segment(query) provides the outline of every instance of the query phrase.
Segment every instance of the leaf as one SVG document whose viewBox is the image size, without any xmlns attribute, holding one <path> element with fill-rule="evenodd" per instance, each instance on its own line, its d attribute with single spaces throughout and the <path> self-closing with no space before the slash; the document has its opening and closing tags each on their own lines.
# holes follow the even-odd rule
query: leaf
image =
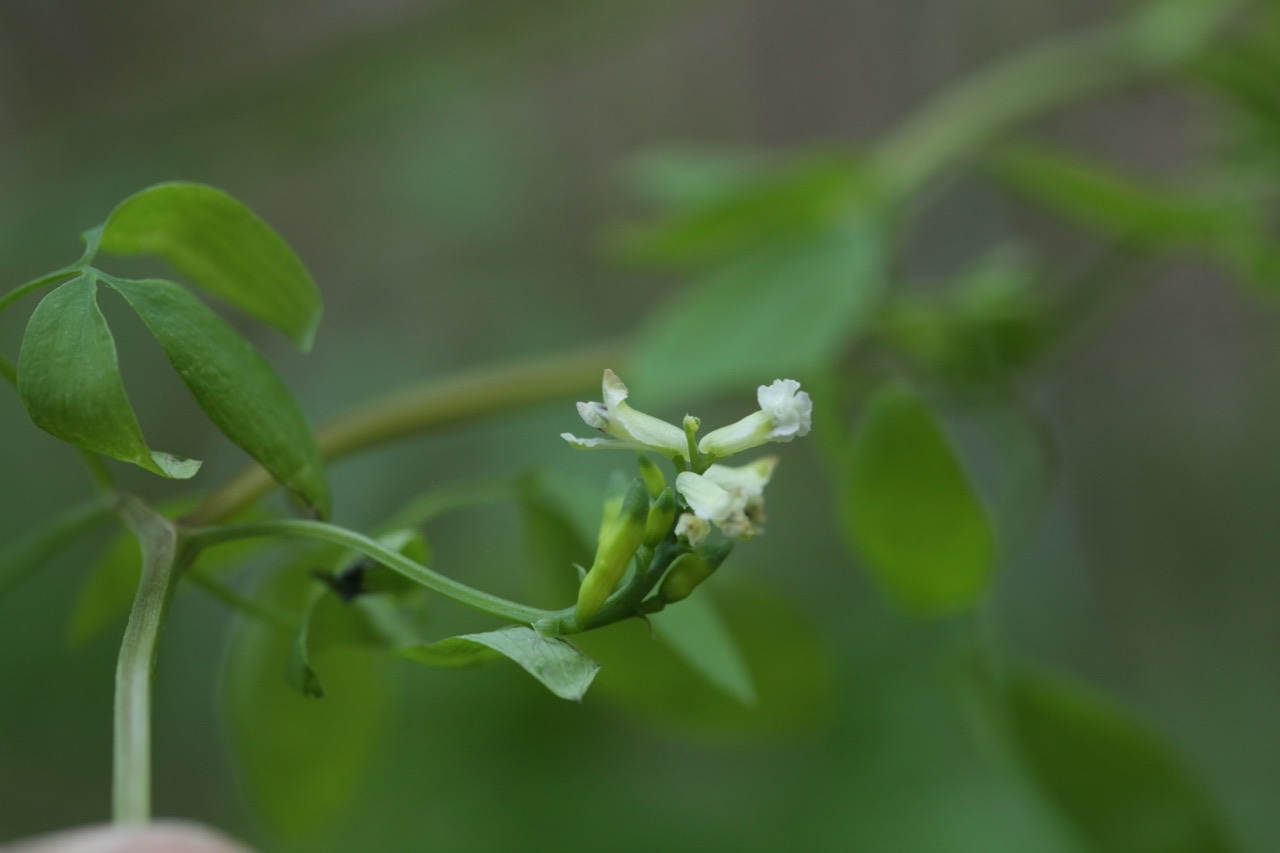
<svg viewBox="0 0 1280 853">
<path fill-rule="evenodd" d="M 765 175 L 765 165 L 758 155 L 734 151 L 716 152 L 691 148 L 668 148 L 645 152 L 628 163 L 626 170 L 628 182 L 637 194 L 647 200 L 677 211 L 701 210 L 722 205 L 735 195 L 749 193 L 753 184 L 758 184 Z M 663 225 L 648 231 L 650 237 L 662 231 Z"/>
<path fill-rule="evenodd" d="M 1012 734 L 1030 772 L 1056 806 L 1071 820 L 1094 849 L 1106 853 L 1209 853 L 1234 849 L 1216 812 L 1164 742 L 1141 721 L 1085 688 L 1043 675 L 1024 673 L 1009 681 L 1006 698 Z"/>
<path fill-rule="evenodd" d="M 732 582 L 732 578 L 718 577 L 714 590 L 701 590 L 694 596 L 668 608 L 672 613 L 706 594 L 713 596 L 729 632 L 736 638 L 742 659 L 749 663 L 758 701 L 750 707 L 708 680 L 666 642 L 655 641 L 654 632 L 640 620 L 632 620 L 576 636 L 574 641 L 603 665 L 591 695 L 666 728 L 720 738 L 758 737 L 810 731 L 824 722 L 832 709 L 832 685 L 836 682 L 828 650 L 816 632 L 812 616 L 804 612 L 780 589 Z"/>
<path fill-rule="evenodd" d="M 867 192 L 868 181 L 861 164 L 848 158 L 815 157 L 769 172 L 742 161 L 707 157 L 695 159 L 686 156 L 683 163 L 669 158 L 663 168 L 648 167 L 645 189 L 680 208 L 680 214 L 656 225 L 633 229 L 614 241 L 625 258 L 642 264 L 684 267 L 749 255 L 763 244 L 809 239 L 827 232 L 850 218 L 857 203 Z"/>
<path fill-rule="evenodd" d="M 33 529 L 5 543 L 0 550 L 0 597 L 19 584 L 22 580 L 36 572 L 57 552 L 77 541 L 80 536 L 105 521 L 114 512 L 111 505 L 98 500 L 78 504 L 52 516 Z"/>
<path fill-rule="evenodd" d="M 656 634 L 664 641 L 694 670 L 714 685 L 747 706 L 756 705 L 758 698 L 752 675 L 734 637 L 719 610 L 708 595 L 695 595 L 666 608 L 651 618 Z"/>
<path fill-rule="evenodd" d="M 135 464 L 161 476 L 184 479 L 195 475 L 201 463 L 153 451 L 147 445 L 121 380 L 114 339 L 97 304 L 97 274 L 87 272 L 50 292 L 39 304 L 28 322 L 20 355 L 17 387 L 30 417 L 37 426 L 75 446 Z"/>
<path fill-rule="evenodd" d="M 1114 240 L 1157 246 L 1176 244 L 1207 245 L 1242 228 L 1251 228 L 1251 217 L 1238 201 L 1153 187 L 1083 159 L 1038 146 L 1023 144 L 1002 149 L 992 162 L 992 173 L 1012 188 L 1041 203 L 1062 216 Z"/>
<path fill-rule="evenodd" d="M 411 660 L 435 666 L 457 667 L 486 662 L 500 654 L 516 662 L 560 698 L 580 701 L 601 667 L 564 639 L 543 637 L 528 626 L 510 626 L 496 631 L 452 637 L 429 645 L 422 645 L 401 649 L 400 654 Z"/>
<path fill-rule="evenodd" d="M 361 787 L 384 733 L 391 731 L 392 687 L 381 653 L 356 646 L 331 646 L 314 653 L 315 665 L 323 671 L 327 690 L 323 700 L 301 695 L 286 682 L 283 671 L 293 637 L 262 622 L 241 618 L 233 626 L 224 671 L 225 718 L 232 752 L 251 803 L 274 830 L 299 842 L 323 838 Z M 302 603 L 312 581 L 301 573 L 282 573 L 269 583 L 262 596 L 267 604 L 295 611 Z"/>
<path fill-rule="evenodd" d="M 216 188 L 199 184 L 174 182 L 155 185 L 128 198 L 115 208 L 102 227 L 101 250 L 116 255 L 157 254 L 197 284 L 285 333 L 304 351 L 310 348 L 323 309 L 320 295 L 304 265 L 282 237 L 242 203 Z"/>
<path fill-rule="evenodd" d="M 880 228 L 866 218 L 854 226 L 831 230 L 818 237 L 790 244 L 767 245 L 727 263 L 667 303 L 642 330 L 627 366 L 627 380 L 644 389 L 646 400 L 662 394 L 675 398 L 735 386 L 759 384 L 779 377 L 792 376 L 825 363 L 855 339 L 869 319 L 882 293 L 884 257 Z"/>
<path fill-rule="evenodd" d="M 330 510 L 330 492 L 324 466 L 309 426 L 291 394 L 264 359 L 234 329 L 178 284 L 160 280 L 133 281 L 104 276 L 104 281 L 125 297 L 165 351 L 170 361 L 199 404 L 220 431 L 262 464 L 296 499 L 326 518 Z"/>
<path fill-rule="evenodd" d="M 947 440 L 926 405 L 907 388 L 892 383 L 877 391 L 867 404 L 851 447 L 843 510 L 845 532 L 873 576 L 890 596 L 909 609 L 929 614 L 954 611 L 971 605 L 984 593 L 990 581 L 997 555 L 995 537 L 984 509 Z"/>
</svg>

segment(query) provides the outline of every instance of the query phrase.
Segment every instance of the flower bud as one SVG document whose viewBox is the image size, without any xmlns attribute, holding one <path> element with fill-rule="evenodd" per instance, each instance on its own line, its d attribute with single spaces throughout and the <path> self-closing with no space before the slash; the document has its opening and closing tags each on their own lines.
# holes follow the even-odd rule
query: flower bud
<svg viewBox="0 0 1280 853">
<path fill-rule="evenodd" d="M 648 489 L 651 498 L 657 499 L 666 487 L 665 477 L 657 464 L 644 452 L 638 453 L 640 475 L 643 479 Z"/>
<path fill-rule="evenodd" d="M 684 554 L 675 560 L 660 584 L 658 594 L 660 599 L 668 604 L 682 600 L 690 595 L 694 589 L 709 577 L 727 557 L 732 549 L 732 543 L 722 540 L 715 543 L 709 543 L 695 551 Z"/>
<path fill-rule="evenodd" d="M 644 540 L 649 515 L 650 501 L 647 488 L 642 478 L 637 477 L 631 484 L 624 496 L 616 517 L 602 523 L 595 560 L 581 583 L 575 612 L 578 623 L 583 624 L 598 612 L 624 575 L 630 561 Z"/>
<path fill-rule="evenodd" d="M 653 548 L 665 538 L 672 528 L 675 521 L 678 504 L 674 492 L 670 487 L 666 487 L 651 503 L 643 545 Z"/>
</svg>

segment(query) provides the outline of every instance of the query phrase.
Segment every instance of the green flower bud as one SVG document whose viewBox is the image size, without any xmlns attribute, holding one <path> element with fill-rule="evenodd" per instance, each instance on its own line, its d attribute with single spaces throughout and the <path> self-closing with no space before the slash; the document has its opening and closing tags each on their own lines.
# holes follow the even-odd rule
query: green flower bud
<svg viewBox="0 0 1280 853">
<path fill-rule="evenodd" d="M 640 475 L 644 480 L 651 498 L 658 498 L 666 487 L 665 477 L 657 464 L 645 453 L 638 453 Z"/>
<path fill-rule="evenodd" d="M 602 526 L 595 558 L 580 587 L 575 613 L 578 623 L 582 625 L 597 613 L 624 575 L 630 561 L 645 538 L 650 502 L 647 488 L 642 478 L 636 477 L 624 496 L 617 514 L 609 523 L 608 514 Z"/>
<path fill-rule="evenodd" d="M 670 487 L 666 487 L 651 504 L 643 545 L 653 548 L 663 540 L 671 530 L 674 524 L 678 505 L 674 492 Z"/>
<path fill-rule="evenodd" d="M 724 540 L 712 543 L 708 543 L 697 550 L 683 555 L 676 559 L 668 570 L 660 585 L 658 593 L 661 600 L 669 604 L 682 600 L 690 595 L 697 586 L 711 576 L 732 550 L 732 543 Z"/>
</svg>

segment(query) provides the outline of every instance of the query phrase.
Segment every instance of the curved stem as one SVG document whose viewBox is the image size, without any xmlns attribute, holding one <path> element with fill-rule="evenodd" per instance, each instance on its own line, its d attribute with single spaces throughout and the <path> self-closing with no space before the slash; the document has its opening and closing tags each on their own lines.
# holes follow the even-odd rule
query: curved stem
<svg viewBox="0 0 1280 853">
<path fill-rule="evenodd" d="M 1131 22 L 1090 34 L 1062 39 L 991 67 L 948 90 L 877 145 L 873 174 L 878 174 L 891 200 L 905 199 L 952 164 L 972 155 L 990 140 L 1022 124 L 1084 97 L 1168 71 L 1169 58 L 1148 55 L 1139 49 L 1140 37 Z"/>
<path fill-rule="evenodd" d="M 623 350 L 618 344 L 606 344 L 534 361 L 526 361 L 470 372 L 408 389 L 360 407 L 320 428 L 315 436 L 321 455 L 329 461 L 369 448 L 438 429 L 569 396 L 598 384 L 602 369 L 622 358 Z M 274 482 L 264 469 L 256 465 L 245 469 L 184 518 L 184 522 L 196 526 L 214 523 L 244 509 L 273 488 Z"/>
<path fill-rule="evenodd" d="M 459 603 L 513 622 L 529 624 L 557 615 L 558 612 L 527 606 L 486 593 L 440 574 L 398 553 L 359 533 L 328 523 L 303 520 L 279 520 L 223 525 L 193 530 L 187 534 L 187 544 L 196 549 L 235 539 L 259 537 L 284 537 L 312 539 L 332 543 L 361 553 L 416 582 Z"/>
<path fill-rule="evenodd" d="M 126 499 L 120 510 L 124 520 L 141 542 L 143 557 L 142 573 L 119 653 L 116 676 L 114 709 L 113 818 L 116 822 L 144 822 L 150 819 L 151 797 L 151 687 L 158 642 L 172 597 L 178 558 L 178 532 L 171 522 L 135 499 Z"/>
</svg>

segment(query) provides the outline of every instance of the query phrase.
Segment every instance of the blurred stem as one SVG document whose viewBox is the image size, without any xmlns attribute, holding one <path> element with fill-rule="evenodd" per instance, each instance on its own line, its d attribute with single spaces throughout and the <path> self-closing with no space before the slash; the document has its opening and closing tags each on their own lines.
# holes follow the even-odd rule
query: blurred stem
<svg viewBox="0 0 1280 853">
<path fill-rule="evenodd" d="M 572 395 L 598 384 L 602 371 L 622 358 L 624 349 L 618 344 L 605 344 L 533 361 L 523 361 L 466 373 L 416 386 L 367 404 L 319 428 L 316 438 L 321 455 L 329 461 L 383 444 Z M 194 526 L 212 524 L 244 509 L 273 488 L 274 482 L 264 468 L 254 465 L 242 471 L 182 520 Z"/>
<path fill-rule="evenodd" d="M 1129 22 L 1095 33 L 1059 40 L 997 65 L 948 90 L 879 144 L 871 172 L 880 176 L 891 201 L 908 199 L 947 167 L 974 154 L 994 138 L 1026 122 L 1093 94 L 1168 71 L 1170 58 L 1142 51 L 1140 36 L 1133 22 Z"/>
<path fill-rule="evenodd" d="M 559 614 L 554 612 L 519 604 L 479 590 L 440 574 L 361 534 L 336 525 L 307 520 L 278 520 L 225 525 L 193 530 L 188 533 L 187 542 L 194 549 L 243 538 L 272 537 L 302 538 L 329 542 L 363 554 L 429 589 L 467 606 L 513 622 L 530 624 Z"/>
<path fill-rule="evenodd" d="M 116 823 L 147 822 L 151 817 L 151 687 L 158 642 L 172 597 L 178 561 L 178 533 L 174 524 L 136 499 L 126 498 L 121 508 L 122 519 L 138 538 L 142 548 L 143 562 L 139 584 L 120 649 L 116 674 L 114 720 L 113 817 Z"/>
</svg>

